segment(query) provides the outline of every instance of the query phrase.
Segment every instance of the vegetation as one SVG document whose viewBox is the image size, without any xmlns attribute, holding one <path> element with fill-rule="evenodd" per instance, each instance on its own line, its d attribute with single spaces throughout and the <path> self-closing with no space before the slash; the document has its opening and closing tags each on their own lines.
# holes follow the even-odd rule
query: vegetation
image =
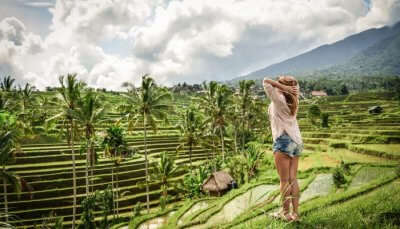
<svg viewBox="0 0 400 229">
<path fill-rule="evenodd" d="M 17 215 L 7 219 L 9 224 L 31 227 L 38 225 L 53 227 L 109 228 L 118 227 L 120 223 L 138 226 L 151 220 L 165 222 L 165 228 L 217 225 L 224 228 L 245 226 L 248 222 L 279 226 L 277 222 L 266 218 L 257 223 L 259 217 L 277 207 L 278 193 L 275 188 L 279 181 L 270 151 L 272 140 L 267 114 L 269 100 L 259 96 L 258 86 L 252 81 L 242 81 L 237 89 L 212 81 L 197 85 L 181 85 L 169 89 L 158 86 L 150 76 L 146 75 L 139 87 L 126 83 L 127 92 L 111 92 L 104 90 L 94 90 L 77 80 L 77 76 L 72 74 L 60 78 L 60 85 L 45 92 L 38 91 L 31 85 L 27 84 L 20 88 L 10 76 L 1 80 L 0 100 L 1 152 L 4 201 L 0 202 L 7 208 L 6 216 Z M 385 184 L 391 185 L 398 175 L 400 109 L 393 95 L 395 88 L 390 89 L 388 77 L 376 84 L 382 90 L 384 86 L 388 91 L 355 93 L 355 79 L 343 80 L 334 79 L 316 84 L 312 89 L 333 84 L 333 92 L 340 95 L 308 99 L 309 89 L 305 90 L 306 95 L 300 102 L 298 120 L 305 144 L 303 153 L 300 159 L 298 176 L 303 198 L 300 208 L 306 222 L 326 227 L 332 212 L 319 222 L 311 215 L 319 216 L 316 209 L 335 208 L 348 203 L 351 198 L 361 198 Z M 228 171 L 238 185 L 238 189 L 231 190 L 221 197 L 210 197 L 200 189 L 203 183 L 214 171 Z M 378 222 L 378 217 L 368 215 L 371 225 L 391 225 L 397 222 L 390 219 L 385 223 Z M 376 105 L 383 107 L 383 113 L 369 116 L 368 109 Z M 339 225 L 348 218 L 338 214 L 342 218 L 331 225 Z M 326 186 L 326 193 L 315 193 L 314 186 L 323 191 Z M 146 204 L 147 214 L 141 214 L 142 204 Z M 234 213 L 225 217 L 226 209 Z M 246 203 L 244 208 L 234 203 Z M 0 221 L 6 221 L 6 217 L 0 215 Z M 299 224 L 303 228 L 310 224 Z M 314 81 L 305 81 L 307 85 Z"/>
<path fill-rule="evenodd" d="M 312 124 L 315 125 L 316 125 L 316 118 L 319 118 L 321 115 L 321 111 L 317 104 L 316 106 L 315 104 L 313 105 L 311 105 L 308 110 L 307 116 Z"/>
<path fill-rule="evenodd" d="M 148 181 L 149 183 L 148 164 L 147 139 L 146 140 L 147 130 L 147 126 L 150 126 L 155 133 L 157 130 L 157 124 L 156 119 L 160 119 L 168 123 L 168 117 L 166 112 L 171 112 L 171 106 L 166 103 L 165 104 L 165 100 L 171 99 L 171 94 L 162 88 L 158 88 L 153 79 L 147 75 L 142 76 L 142 83 L 140 92 L 128 94 L 126 97 L 128 104 L 121 107 L 126 115 L 128 120 L 128 124 L 131 129 L 139 123 L 139 121 L 142 121 L 142 125 L 144 132 L 144 136 L 143 140 L 145 149 L 145 165 L 146 179 L 145 177 L 146 185 L 146 202 L 147 212 L 149 213 L 150 209 L 149 188 Z"/>
</svg>

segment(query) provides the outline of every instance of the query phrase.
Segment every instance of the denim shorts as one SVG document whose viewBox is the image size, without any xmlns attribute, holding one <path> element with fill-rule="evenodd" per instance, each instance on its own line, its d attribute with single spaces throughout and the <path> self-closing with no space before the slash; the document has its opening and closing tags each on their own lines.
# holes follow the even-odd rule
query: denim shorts
<svg viewBox="0 0 400 229">
<path fill-rule="evenodd" d="M 273 152 L 279 151 L 286 154 L 291 157 L 298 156 L 300 156 L 304 146 L 303 144 L 298 144 L 294 141 L 292 139 L 285 131 L 283 134 L 279 136 L 273 144 Z"/>
</svg>

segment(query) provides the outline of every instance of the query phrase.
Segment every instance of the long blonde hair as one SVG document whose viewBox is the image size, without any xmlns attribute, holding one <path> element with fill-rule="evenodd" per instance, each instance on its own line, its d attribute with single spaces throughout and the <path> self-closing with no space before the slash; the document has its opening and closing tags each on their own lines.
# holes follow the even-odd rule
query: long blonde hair
<svg viewBox="0 0 400 229">
<path fill-rule="evenodd" d="M 298 110 L 299 101 L 298 98 L 298 94 L 297 96 L 294 94 L 284 91 L 282 91 L 285 98 L 287 104 L 290 110 L 290 112 L 292 116 L 296 114 Z M 299 90 L 298 83 L 298 81 L 292 76 L 281 76 L 278 78 L 278 82 L 284 85 L 289 86 L 297 86 Z"/>
</svg>

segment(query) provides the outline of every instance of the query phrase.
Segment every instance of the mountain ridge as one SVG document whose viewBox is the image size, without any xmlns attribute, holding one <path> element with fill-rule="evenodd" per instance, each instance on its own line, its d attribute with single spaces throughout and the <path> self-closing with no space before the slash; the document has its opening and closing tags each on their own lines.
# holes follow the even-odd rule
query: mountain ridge
<svg viewBox="0 0 400 229">
<path fill-rule="evenodd" d="M 268 75 L 290 74 L 297 75 L 307 75 L 313 72 L 321 72 L 322 70 L 345 64 L 363 51 L 385 39 L 397 35 L 400 31 L 400 21 L 392 26 L 386 26 L 379 28 L 372 28 L 356 34 L 351 35 L 334 43 L 322 45 L 309 51 L 283 61 L 278 63 L 273 64 L 243 76 L 235 77 L 227 82 L 236 83 L 240 80 L 247 79 L 254 79 L 252 80 L 260 79 Z"/>
</svg>

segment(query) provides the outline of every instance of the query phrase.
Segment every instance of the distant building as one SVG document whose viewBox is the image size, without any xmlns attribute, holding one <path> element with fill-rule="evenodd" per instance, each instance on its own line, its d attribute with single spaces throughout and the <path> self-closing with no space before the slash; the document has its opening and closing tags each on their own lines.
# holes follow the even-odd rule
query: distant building
<svg viewBox="0 0 400 229">
<path fill-rule="evenodd" d="M 196 92 L 199 94 L 207 94 L 208 91 L 206 90 L 201 90 Z"/>
<path fill-rule="evenodd" d="M 312 91 L 311 94 L 313 96 L 327 96 L 327 93 L 324 91 Z"/>
</svg>

